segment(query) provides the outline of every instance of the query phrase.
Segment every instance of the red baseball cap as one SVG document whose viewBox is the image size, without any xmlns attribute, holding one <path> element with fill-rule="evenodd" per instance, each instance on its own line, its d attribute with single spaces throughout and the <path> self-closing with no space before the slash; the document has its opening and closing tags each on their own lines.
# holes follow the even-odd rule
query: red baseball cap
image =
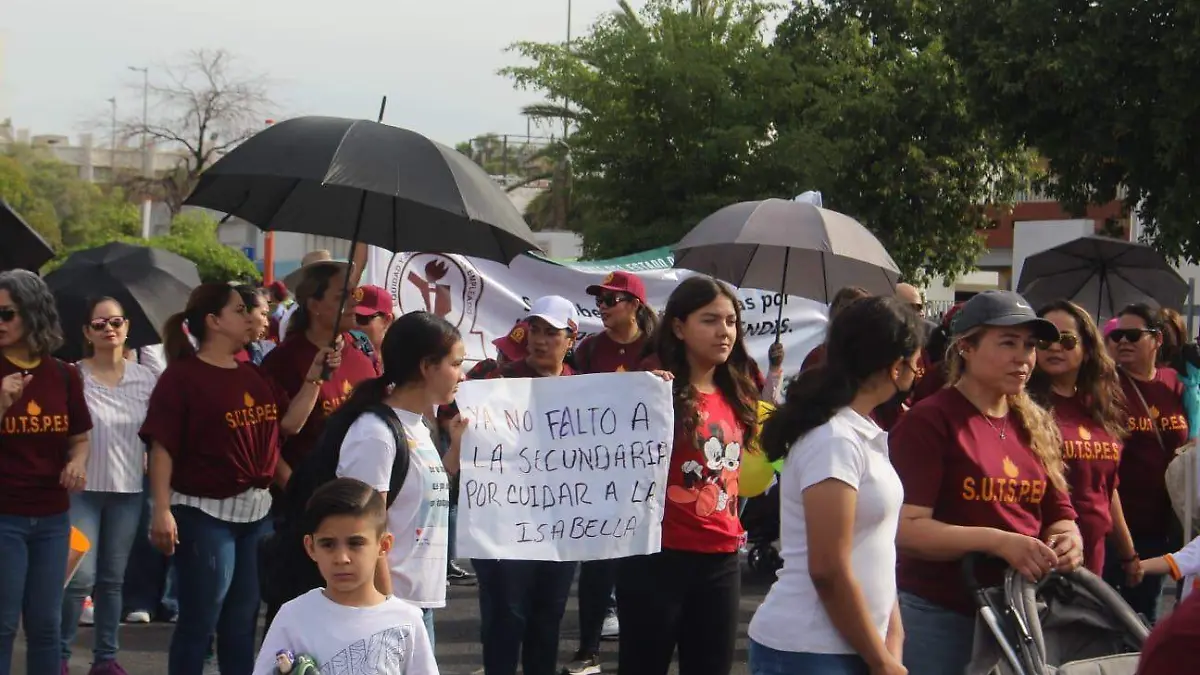
<svg viewBox="0 0 1200 675">
<path fill-rule="evenodd" d="M 372 316 L 378 314 L 395 314 L 395 305 L 389 292 L 384 288 L 373 285 L 363 285 L 353 290 L 353 296 L 356 303 L 355 313 L 361 316 Z"/>
<path fill-rule="evenodd" d="M 637 275 L 624 271 L 614 271 L 609 273 L 601 283 L 587 287 L 586 293 L 593 296 L 598 295 L 606 291 L 620 293 L 625 293 L 634 297 L 644 304 L 647 304 L 645 287 L 643 282 Z"/>
<path fill-rule="evenodd" d="M 528 355 L 527 347 L 528 325 L 526 321 L 520 321 L 504 336 L 493 340 L 492 344 L 507 358 L 512 361 L 520 361 Z"/>
</svg>

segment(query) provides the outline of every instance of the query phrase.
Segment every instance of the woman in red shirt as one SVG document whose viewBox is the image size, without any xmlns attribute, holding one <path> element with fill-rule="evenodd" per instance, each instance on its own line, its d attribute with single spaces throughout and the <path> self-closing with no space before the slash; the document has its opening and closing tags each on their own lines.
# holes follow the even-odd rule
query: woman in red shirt
<svg viewBox="0 0 1200 675">
<path fill-rule="evenodd" d="M 667 370 L 673 375 L 676 429 L 668 476 L 660 553 L 621 559 L 618 570 L 618 604 L 621 623 L 618 671 L 623 675 L 666 675 L 677 647 L 680 675 L 728 675 L 734 662 L 736 632 L 739 624 L 740 568 L 738 549 L 744 535 L 738 516 L 738 476 L 742 449 L 752 441 L 756 432 L 758 391 L 742 337 L 743 329 L 736 296 L 724 285 L 706 276 L 691 276 L 672 292 L 654 340 L 654 354 L 646 365 Z"/>
<path fill-rule="evenodd" d="M 1131 575 L 1139 572 L 1136 555 L 1117 491 L 1117 474 L 1125 435 L 1126 405 L 1114 363 L 1103 347 L 1098 329 L 1086 310 L 1071 302 L 1063 300 L 1045 306 L 1037 313 L 1059 329 L 1059 340 L 1039 343 L 1037 367 L 1030 379 L 1030 395 L 1053 413 L 1063 439 L 1062 452 L 1066 467 L 1071 499 L 1078 516 L 1077 522 L 1082 536 L 1084 565 L 1097 575 L 1104 569 L 1106 540 L 1110 536 L 1120 553 L 1121 564 Z"/>
<path fill-rule="evenodd" d="M 320 350 L 309 365 L 305 384 L 292 401 L 255 367 L 237 360 L 252 322 L 239 292 L 225 283 L 206 283 L 192 290 L 186 310 L 166 320 L 164 346 L 170 363 L 154 389 L 140 437 L 150 445 L 150 486 L 153 503 L 151 539 L 160 550 L 175 557 L 180 581 L 178 592 L 179 613 L 169 652 L 168 675 L 201 675 L 211 635 L 216 634 L 218 655 L 223 669 L 234 675 L 253 671 L 259 597 L 257 559 L 259 541 L 269 532 L 270 484 L 278 460 L 281 435 L 297 431 L 316 400 L 321 371 L 330 350 Z"/>
<path fill-rule="evenodd" d="M 1182 533 L 1172 509 L 1165 483 L 1165 472 L 1177 449 L 1188 441 L 1189 429 L 1182 399 L 1183 389 L 1176 372 L 1170 368 L 1155 366 L 1163 340 L 1163 325 L 1156 311 L 1144 304 L 1135 304 L 1122 309 L 1118 316 L 1118 325 L 1108 334 L 1108 343 L 1115 351 L 1126 402 L 1128 433 L 1118 472 L 1123 500 L 1123 509 L 1139 558 L 1147 559 L 1176 551 L 1182 546 Z M 1120 554 L 1111 552 L 1104 572 L 1104 579 L 1118 589 L 1129 604 L 1151 622 L 1157 618 L 1157 603 L 1164 577 L 1152 575 L 1134 586 L 1139 579 L 1126 574 Z"/>
<path fill-rule="evenodd" d="M 319 383 L 317 402 L 298 433 L 284 442 L 275 477 L 276 485 L 285 486 L 293 468 L 314 449 L 328 418 L 348 397 L 358 383 L 379 375 L 375 362 L 355 346 L 355 341 L 346 332 L 355 326 L 355 302 L 352 294 L 342 306 L 342 294 L 348 265 L 336 262 L 317 262 L 305 268 L 295 292 L 296 308 L 287 321 L 286 338 L 262 360 L 262 368 L 282 389 L 288 396 L 294 398 L 306 383 L 305 375 L 318 352 L 333 342 L 335 329 L 340 327 L 340 365 L 332 371 L 328 379 Z M 344 310 L 339 320 L 339 306 Z"/>
<path fill-rule="evenodd" d="M 977 567 L 983 585 L 999 584 L 1005 564 L 1029 578 L 1040 578 L 1053 569 L 1074 570 L 1082 561 L 1080 536 L 1067 492 L 1060 438 L 1053 417 L 1029 398 L 1024 387 L 1035 365 L 1037 341 L 1059 339 L 1055 325 L 1038 317 L 1020 295 L 1006 291 L 988 291 L 972 297 L 955 316 L 952 327 L 954 335 L 948 359 L 948 386 L 922 401 L 903 415 L 888 439 L 892 462 L 901 478 L 905 492 L 897 539 L 899 551 L 898 585 L 905 638 L 903 660 L 908 672 L 921 675 L 961 675 L 971 658 L 976 608 L 960 574 L 961 559 L 968 554 L 984 553 L 1004 561 Z"/>
<path fill-rule="evenodd" d="M 91 421 L 79 371 L 50 356 L 64 343 L 54 298 L 40 277 L 23 269 L 0 273 L 0 494 L 0 673 L 9 673 L 18 624 L 23 624 L 27 645 L 27 672 L 41 675 L 62 672 L 61 617 L 70 533 L 69 494 L 84 489 Z"/>
</svg>

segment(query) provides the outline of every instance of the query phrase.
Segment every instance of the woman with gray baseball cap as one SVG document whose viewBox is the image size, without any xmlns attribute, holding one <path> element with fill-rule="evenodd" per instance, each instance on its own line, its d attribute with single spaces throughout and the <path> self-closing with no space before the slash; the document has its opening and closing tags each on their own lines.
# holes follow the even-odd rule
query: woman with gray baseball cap
<svg viewBox="0 0 1200 675">
<path fill-rule="evenodd" d="M 948 386 L 914 406 L 889 435 L 891 459 L 903 483 L 905 494 L 897 540 L 899 549 L 898 584 L 905 637 L 904 664 L 910 673 L 925 675 L 960 675 L 971 660 L 975 606 L 959 570 L 966 555 L 981 553 L 1002 560 L 977 566 L 982 585 L 997 585 L 1006 565 L 1035 580 L 1053 569 L 1072 570 L 1082 563 L 1082 542 L 1068 494 L 1058 428 L 1051 415 L 1032 401 L 1024 389 L 1034 367 L 1038 344 L 1058 339 L 1057 327 L 1038 316 L 1022 297 L 1009 291 L 988 291 L 972 297 L 954 317 L 948 360 Z"/>
</svg>

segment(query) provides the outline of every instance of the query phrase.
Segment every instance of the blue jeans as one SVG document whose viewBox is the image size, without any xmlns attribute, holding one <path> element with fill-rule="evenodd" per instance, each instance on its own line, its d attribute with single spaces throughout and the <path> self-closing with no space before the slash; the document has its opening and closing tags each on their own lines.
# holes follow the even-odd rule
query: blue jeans
<svg viewBox="0 0 1200 675">
<path fill-rule="evenodd" d="M 1157 620 L 1158 600 L 1165 582 L 1165 577 L 1157 575 L 1146 575 L 1139 585 L 1132 587 L 1126 586 L 1126 576 L 1121 565 L 1119 552 L 1111 545 L 1107 545 L 1104 567 L 1102 571 L 1103 580 L 1117 590 L 1134 611 L 1142 615 L 1152 626 Z M 1178 547 L 1166 537 L 1134 537 L 1133 541 L 1135 549 L 1143 560 L 1174 552 Z"/>
<path fill-rule="evenodd" d="M 870 670 L 865 661 L 857 655 L 835 654 L 824 654 L 782 651 L 770 648 L 751 640 L 749 644 L 749 675 L 870 675 Z"/>
<path fill-rule="evenodd" d="M 61 671 L 61 618 L 63 587 L 66 575 L 70 528 L 69 515 L 65 513 L 37 518 L 0 515 L 0 675 L 10 675 L 14 641 L 19 624 L 23 622 L 27 645 L 27 672 L 31 675 L 55 674 Z"/>
<path fill-rule="evenodd" d="M 942 607 L 915 595 L 901 591 L 899 596 L 901 616 L 905 635 L 903 663 L 910 673 L 922 675 L 962 675 L 970 662 L 973 648 L 975 620 L 973 616 L 964 615 Z"/>
<path fill-rule="evenodd" d="M 72 495 L 70 516 L 72 525 L 81 531 L 92 543 L 92 551 L 84 557 L 65 592 L 62 614 L 62 659 L 69 660 L 73 643 L 76 637 L 83 599 L 91 593 L 94 602 L 95 624 L 93 655 L 95 663 L 114 660 L 119 647 L 118 631 L 122 616 L 122 589 L 126 567 L 138 528 L 143 495 L 139 493 L 84 492 Z"/>
<path fill-rule="evenodd" d="M 575 572 L 576 563 L 537 561 L 472 559 L 479 583 L 480 620 L 485 675 L 515 675 L 519 664 L 525 675 L 556 675 L 560 625 Z"/>
<path fill-rule="evenodd" d="M 434 612 L 433 608 L 422 608 L 422 617 L 429 639 L 431 647 L 435 646 Z"/>
<path fill-rule="evenodd" d="M 259 541 L 271 531 L 269 518 L 249 523 L 232 523 L 218 520 L 194 508 L 173 505 L 179 540 L 174 557 L 179 576 L 179 616 L 170 644 L 168 675 L 202 675 L 212 635 L 216 634 L 218 668 L 223 675 L 251 675 L 255 660 L 257 619 L 260 606 L 257 565 Z"/>
<path fill-rule="evenodd" d="M 139 534 L 135 538 L 126 569 L 123 590 L 123 611 L 125 615 L 137 611 L 144 611 L 161 620 L 175 617 L 178 612 L 176 589 L 178 585 L 177 573 L 171 558 L 154 548 L 148 537 L 151 519 L 151 500 L 147 497 L 143 500 L 140 520 L 137 528 Z M 147 481 L 145 493 L 150 494 Z"/>
</svg>

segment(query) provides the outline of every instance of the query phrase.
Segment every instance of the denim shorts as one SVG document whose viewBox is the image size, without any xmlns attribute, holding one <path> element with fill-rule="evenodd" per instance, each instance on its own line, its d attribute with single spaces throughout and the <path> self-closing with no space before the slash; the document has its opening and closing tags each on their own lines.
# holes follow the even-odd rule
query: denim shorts
<svg viewBox="0 0 1200 675">
<path fill-rule="evenodd" d="M 806 652 L 790 652 L 773 649 L 751 640 L 749 647 L 749 670 L 751 675 L 869 675 L 870 670 L 865 661 L 858 655 L 836 654 L 822 654 Z"/>
</svg>

